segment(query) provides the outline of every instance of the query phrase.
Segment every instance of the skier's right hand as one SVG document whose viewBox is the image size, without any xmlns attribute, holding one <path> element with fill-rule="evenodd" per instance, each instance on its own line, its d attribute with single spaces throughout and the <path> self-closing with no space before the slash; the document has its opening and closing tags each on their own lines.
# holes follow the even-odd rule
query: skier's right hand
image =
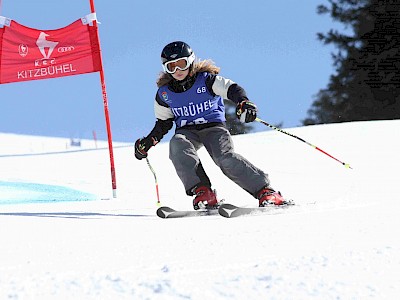
<svg viewBox="0 0 400 300">
<path fill-rule="evenodd" d="M 135 143 L 135 157 L 139 160 L 140 160 L 147 157 L 148 155 L 148 153 L 147 153 L 150 148 L 158 143 L 157 139 L 152 137 L 145 137 L 147 138 L 142 138 L 137 140 Z"/>
</svg>

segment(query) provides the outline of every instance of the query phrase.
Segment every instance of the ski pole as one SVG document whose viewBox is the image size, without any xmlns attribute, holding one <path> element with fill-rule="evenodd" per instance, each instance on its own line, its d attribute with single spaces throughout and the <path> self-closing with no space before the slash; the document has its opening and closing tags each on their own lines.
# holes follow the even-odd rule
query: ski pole
<svg viewBox="0 0 400 300">
<path fill-rule="evenodd" d="M 150 163 L 148 158 L 146 156 L 146 160 L 148 167 L 149 165 L 149 168 L 153 174 L 154 176 L 156 189 L 157 199 L 157 204 L 159 207 L 160 203 L 159 192 L 157 179 L 156 174 Z"/>
<path fill-rule="evenodd" d="M 319 151 L 335 160 L 343 165 L 347 168 L 348 168 L 352 169 L 349 164 L 343 162 L 326 152 L 318 147 L 314 145 L 295 135 L 285 131 L 266 122 L 258 118 L 256 118 L 256 122 L 257 121 L 275 130 L 290 136 L 299 140 L 314 148 Z"/>
</svg>

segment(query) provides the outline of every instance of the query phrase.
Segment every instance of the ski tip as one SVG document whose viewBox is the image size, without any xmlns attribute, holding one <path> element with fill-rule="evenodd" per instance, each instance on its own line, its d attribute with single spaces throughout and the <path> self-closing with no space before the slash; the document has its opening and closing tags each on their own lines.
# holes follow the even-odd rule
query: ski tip
<svg viewBox="0 0 400 300">
<path fill-rule="evenodd" d="M 168 218 L 168 216 L 172 213 L 176 211 L 172 209 L 172 208 L 164 206 L 163 206 L 159 208 L 158 208 L 156 212 L 157 216 L 161 218 Z"/>
<path fill-rule="evenodd" d="M 226 218 L 228 218 L 232 217 L 232 215 L 238 208 L 237 206 L 230 204 L 222 204 L 218 209 L 218 213 L 222 216 Z"/>
</svg>

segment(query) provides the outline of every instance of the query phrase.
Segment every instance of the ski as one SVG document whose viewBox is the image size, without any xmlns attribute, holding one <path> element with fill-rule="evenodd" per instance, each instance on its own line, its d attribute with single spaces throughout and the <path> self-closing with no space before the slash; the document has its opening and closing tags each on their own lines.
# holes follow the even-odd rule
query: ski
<svg viewBox="0 0 400 300">
<path fill-rule="evenodd" d="M 169 207 L 165 206 L 158 208 L 156 212 L 157 216 L 164 219 L 168 218 L 175 218 L 192 217 L 207 216 L 218 215 L 218 210 L 216 209 L 204 210 L 191 210 L 185 211 L 175 210 Z"/>
<path fill-rule="evenodd" d="M 232 218 L 241 216 L 252 215 L 258 215 L 262 214 L 275 212 L 278 210 L 284 210 L 296 204 L 292 201 L 288 201 L 286 204 L 277 206 L 257 207 L 240 207 L 230 204 L 223 204 L 219 207 L 218 211 L 221 216 L 228 218 Z"/>
<path fill-rule="evenodd" d="M 227 218 L 231 218 L 236 217 L 250 215 L 256 215 L 268 213 L 273 213 L 284 210 L 291 206 L 296 204 L 292 201 L 288 201 L 286 204 L 278 206 L 256 207 L 240 207 L 230 204 L 221 204 L 218 209 L 214 209 L 186 210 L 176 210 L 169 207 L 165 206 L 158 208 L 156 212 L 157 216 L 164 219 L 171 218 L 195 217 L 206 216 L 211 216 L 220 215 Z"/>
</svg>

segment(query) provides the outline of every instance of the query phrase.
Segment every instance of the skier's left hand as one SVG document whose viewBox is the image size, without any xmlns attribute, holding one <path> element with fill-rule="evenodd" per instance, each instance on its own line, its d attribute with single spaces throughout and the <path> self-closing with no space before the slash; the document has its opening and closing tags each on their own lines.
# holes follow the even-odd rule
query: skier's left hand
<svg viewBox="0 0 400 300">
<path fill-rule="evenodd" d="M 236 112 L 237 116 L 241 123 L 246 123 L 253 122 L 257 117 L 257 106 L 253 103 L 248 100 L 244 100 L 238 104 L 236 108 Z"/>
</svg>

